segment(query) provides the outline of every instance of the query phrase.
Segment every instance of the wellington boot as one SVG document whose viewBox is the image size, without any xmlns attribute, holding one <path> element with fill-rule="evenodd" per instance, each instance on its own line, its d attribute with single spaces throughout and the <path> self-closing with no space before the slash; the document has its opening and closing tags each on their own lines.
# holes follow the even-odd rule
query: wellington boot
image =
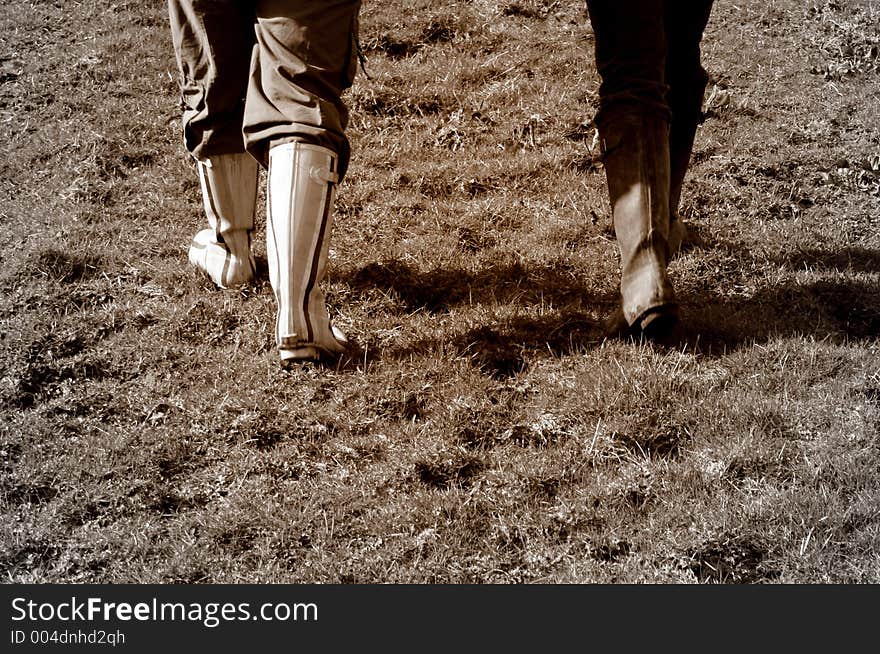
<svg viewBox="0 0 880 654">
<path fill-rule="evenodd" d="M 679 213 L 681 194 L 684 180 L 689 164 L 698 123 L 694 121 L 686 121 L 682 120 L 674 122 L 670 129 L 670 180 L 669 203 L 670 228 L 668 242 L 669 255 L 670 259 L 677 255 L 688 238 L 688 230 Z"/>
<path fill-rule="evenodd" d="M 603 142 L 604 162 L 614 225 L 621 259 L 621 306 L 623 317 L 629 326 L 646 332 L 671 329 L 677 319 L 677 304 L 673 288 L 667 276 L 669 229 L 669 157 L 668 122 L 663 117 L 650 113 L 621 114 L 599 126 Z"/>
<path fill-rule="evenodd" d="M 670 259 L 675 257 L 689 238 L 688 228 L 680 216 L 680 202 L 684 179 L 689 167 L 697 131 L 703 119 L 702 107 L 704 84 L 698 84 L 692 88 L 688 86 L 686 92 L 680 92 L 671 98 L 673 118 L 669 132 L 670 180 L 669 203 L 670 229 L 668 242 Z"/>
<path fill-rule="evenodd" d="M 336 154 L 327 148 L 301 143 L 288 143 L 271 147 L 269 154 L 267 230 L 267 254 L 271 283 L 277 303 L 276 340 L 282 367 L 286 367 L 298 361 L 337 356 L 345 351 L 348 343 L 344 334 L 331 325 L 325 299 L 320 287 L 325 274 L 332 224 L 334 194 L 338 178 Z"/>
<path fill-rule="evenodd" d="M 189 261 L 208 275 L 216 285 L 222 288 L 229 288 L 249 283 L 255 277 L 255 264 L 251 249 L 251 233 L 254 226 L 259 170 L 258 163 L 248 153 L 218 155 L 198 164 L 204 206 L 210 228 L 199 231 L 192 240 L 188 255 Z"/>
</svg>

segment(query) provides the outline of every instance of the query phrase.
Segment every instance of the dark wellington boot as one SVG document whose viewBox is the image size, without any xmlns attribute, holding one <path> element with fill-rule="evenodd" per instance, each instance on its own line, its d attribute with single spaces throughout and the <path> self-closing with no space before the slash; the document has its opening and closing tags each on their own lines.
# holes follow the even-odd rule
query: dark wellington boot
<svg viewBox="0 0 880 654">
<path fill-rule="evenodd" d="M 604 154 L 604 163 L 615 231 L 621 258 L 621 310 L 623 318 L 630 331 L 640 331 L 649 336 L 664 336 L 678 321 L 678 308 L 673 288 L 667 277 L 670 193 L 670 166 L 668 120 L 654 113 L 631 113 L 614 117 L 600 125 Z"/>
<path fill-rule="evenodd" d="M 682 244 L 687 238 L 687 228 L 679 214 L 680 199 L 685 176 L 689 165 L 698 125 L 698 120 L 691 121 L 682 120 L 674 121 L 670 127 L 669 147 L 670 151 L 670 189 L 669 193 L 670 209 L 669 257 L 673 257 L 680 251 Z"/>
<path fill-rule="evenodd" d="M 669 133 L 670 173 L 670 227 L 669 246 L 670 258 L 674 257 L 681 249 L 682 242 L 687 240 L 688 231 L 679 213 L 683 183 L 690 163 L 696 135 L 699 126 L 703 120 L 702 106 L 706 83 L 704 78 L 687 84 L 675 82 L 668 96 L 672 117 Z"/>
</svg>

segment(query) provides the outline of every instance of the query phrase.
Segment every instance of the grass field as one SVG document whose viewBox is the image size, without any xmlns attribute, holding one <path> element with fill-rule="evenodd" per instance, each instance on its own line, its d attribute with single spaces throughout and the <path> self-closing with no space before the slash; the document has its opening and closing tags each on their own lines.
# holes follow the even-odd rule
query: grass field
<svg viewBox="0 0 880 654">
<path fill-rule="evenodd" d="M 602 338 L 600 324 L 617 299 L 618 263 L 594 127 L 598 83 L 584 3 L 542 0 L 366 1 L 360 21 L 366 64 L 349 93 L 353 165 L 339 192 L 326 291 L 336 321 L 357 344 L 339 365 L 280 370 L 272 342 L 274 305 L 267 277 L 239 291 L 219 291 L 187 265 L 186 246 L 204 222 L 195 168 L 182 146 L 177 80 L 164 2 L 7 0 L 0 7 L 0 566 L 5 582 L 232 583 L 879 583 L 880 565 L 880 4 L 876 0 L 717 2 L 704 40 L 704 63 L 711 77 L 692 169 L 682 199 L 694 239 L 670 268 L 685 320 L 681 342 L 666 346 Z M 256 251 L 265 270 L 264 219 L 261 210 Z"/>
</svg>

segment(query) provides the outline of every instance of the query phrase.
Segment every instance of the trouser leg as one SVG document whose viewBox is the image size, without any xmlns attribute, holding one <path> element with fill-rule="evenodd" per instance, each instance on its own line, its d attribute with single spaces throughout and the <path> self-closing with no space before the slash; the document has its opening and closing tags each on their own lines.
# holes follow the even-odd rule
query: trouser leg
<svg viewBox="0 0 880 654">
<path fill-rule="evenodd" d="M 596 116 L 597 125 L 615 116 L 633 111 L 657 113 L 669 117 L 669 109 L 666 98 L 665 64 L 667 43 L 663 26 L 664 14 L 664 0 L 586 0 L 594 37 L 596 67 L 601 79 L 599 91 L 599 110 Z"/>
<path fill-rule="evenodd" d="M 168 0 L 168 6 L 172 40 L 181 78 L 184 141 L 187 149 L 198 161 L 217 155 L 244 152 L 242 129 L 245 95 L 248 83 L 251 57 L 255 37 L 252 25 L 254 18 L 253 2 L 248 0 Z"/>
<path fill-rule="evenodd" d="M 271 282 L 277 303 L 276 342 L 283 367 L 297 361 L 341 354 L 348 344 L 344 335 L 331 324 L 321 284 L 325 274 L 332 228 L 334 190 L 346 171 L 349 158 L 349 143 L 345 133 L 349 114 L 340 94 L 352 84 L 357 65 L 356 32 L 360 0 L 329 0 L 325 2 L 292 2 L 280 0 L 258 0 L 256 15 L 257 45 L 253 62 L 244 117 L 244 132 L 248 151 L 268 168 L 267 249 Z"/>
<path fill-rule="evenodd" d="M 292 2 L 288 0 L 256 0 L 256 33 L 257 45 L 251 69 L 244 119 L 245 147 L 267 167 L 270 147 L 284 143 L 299 142 L 324 147 L 334 152 L 339 159 L 339 175 L 344 177 L 350 154 L 350 145 L 345 133 L 348 121 L 348 110 L 340 95 L 352 84 L 357 69 L 357 21 L 361 0 L 337 0 Z"/>
<path fill-rule="evenodd" d="M 253 31 L 253 3 L 246 0 L 167 0 L 172 39 L 181 79 L 184 142 L 187 149 L 196 160 L 204 207 L 209 226 L 196 234 L 189 248 L 189 261 L 204 271 L 219 286 L 225 288 L 245 283 L 253 279 L 255 267 L 250 245 L 253 227 L 259 171 L 257 162 L 245 152 L 242 130 L 245 94 L 249 77 L 251 54 L 255 39 Z"/>
<path fill-rule="evenodd" d="M 663 0 L 634 0 L 613 2 L 588 0 L 588 7 L 595 37 L 596 65 L 601 78 L 600 106 L 596 121 L 603 144 L 605 172 L 621 263 L 621 309 L 627 324 L 645 330 L 651 325 L 669 325 L 677 313 L 674 293 L 667 276 L 669 225 L 669 108 L 666 101 L 665 62 L 667 44 L 663 23 Z"/>
</svg>

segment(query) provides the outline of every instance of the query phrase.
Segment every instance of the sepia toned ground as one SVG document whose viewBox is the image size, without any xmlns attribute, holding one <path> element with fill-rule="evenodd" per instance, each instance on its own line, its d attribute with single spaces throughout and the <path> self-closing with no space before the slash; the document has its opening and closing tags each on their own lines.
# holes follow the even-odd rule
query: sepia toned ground
<svg viewBox="0 0 880 654">
<path fill-rule="evenodd" d="M 352 168 L 339 190 L 326 292 L 335 320 L 357 345 L 338 365 L 280 370 L 273 347 L 274 303 L 266 274 L 244 290 L 219 291 L 187 264 L 186 246 L 204 222 L 195 167 L 182 147 L 177 78 L 164 3 L 6 1 L 0 9 L 0 568 L 5 582 L 168 583 L 879 583 L 880 565 L 880 5 L 875 0 L 718 2 L 706 33 L 702 54 L 711 78 L 683 205 L 693 238 L 670 269 L 683 311 L 683 334 L 670 346 L 603 338 L 600 324 L 617 300 L 618 262 L 592 117 L 598 105 L 592 36 L 583 4 L 544 1 L 364 2 L 360 39 L 367 60 L 350 92 Z M 261 270 L 266 272 L 263 212 L 255 239 Z"/>
</svg>

